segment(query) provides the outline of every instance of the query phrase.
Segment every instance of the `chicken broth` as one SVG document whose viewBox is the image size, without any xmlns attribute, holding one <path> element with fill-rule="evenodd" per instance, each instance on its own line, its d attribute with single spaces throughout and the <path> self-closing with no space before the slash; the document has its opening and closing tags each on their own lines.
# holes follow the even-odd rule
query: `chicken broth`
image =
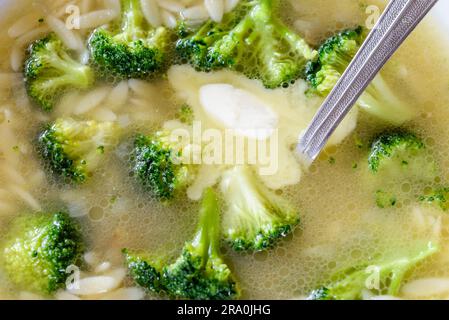
<svg viewBox="0 0 449 320">
<path fill-rule="evenodd" d="M 192 238 L 198 221 L 198 202 L 193 192 L 167 204 L 156 199 L 136 182 L 131 165 L 133 139 L 137 133 L 149 134 L 177 116 L 182 105 L 189 104 L 207 128 L 214 127 L 200 110 L 198 93 L 205 84 L 229 84 L 242 89 L 263 100 L 278 116 L 279 140 L 279 171 L 273 176 L 260 177 L 261 182 L 277 189 L 276 194 L 290 201 L 300 212 L 300 225 L 272 249 L 253 253 L 236 253 L 225 243 L 220 251 L 241 286 L 243 299 L 293 299 L 307 297 L 311 291 L 325 283 L 338 271 L 412 250 L 410 244 L 432 242 L 438 246 L 438 252 L 407 272 L 398 296 L 405 298 L 449 298 L 449 290 L 426 290 L 418 286 L 426 280 L 449 282 L 448 216 L 436 206 L 423 204 L 419 197 L 449 182 L 449 144 L 441 137 L 449 136 L 449 65 L 446 48 L 429 18 L 411 36 L 381 72 L 393 91 L 415 114 L 414 118 L 401 126 L 419 136 L 426 146 L 425 151 L 437 164 L 438 172 L 431 181 L 415 183 L 408 180 L 393 180 L 381 186 L 377 185 L 368 169 L 367 156 L 372 139 L 391 126 L 356 107 L 318 160 L 306 171 L 297 163 L 290 147 L 313 116 L 322 99 L 308 95 L 306 81 L 298 80 L 287 88 L 265 89 L 259 82 L 232 71 L 201 73 L 186 65 L 172 66 L 163 79 L 150 81 L 130 80 L 99 81 L 94 88 L 82 91 L 70 90 L 63 94 L 52 112 L 43 112 L 28 100 L 21 71 L 14 72 L 15 59 L 24 60 L 16 53 L 41 36 L 12 37 L 6 33 L 23 14 L 10 15 L 2 25 L 0 36 L 0 155 L 0 241 L 15 217 L 25 213 L 66 211 L 79 222 L 86 246 L 80 275 L 81 279 L 107 274 L 118 281 L 105 293 L 78 294 L 74 291 L 61 289 L 48 296 L 15 286 L 4 272 L 0 270 L 0 298 L 79 297 L 89 299 L 106 298 L 157 298 L 161 295 L 141 291 L 127 276 L 121 249 L 128 248 L 143 250 L 172 259 L 178 258 L 185 242 Z M 112 121 L 121 128 L 122 135 L 116 148 L 106 150 L 100 164 L 86 182 L 80 185 L 66 184 L 43 161 L 36 146 L 37 138 L 45 125 L 61 117 L 70 117 L 81 120 Z M 286 22 L 315 47 L 337 31 L 367 23 L 366 7 L 374 3 L 383 9 L 383 1 L 325 0 L 292 0 L 284 4 L 289 13 L 283 16 Z M 60 11 L 68 1 L 21 1 L 35 4 L 29 7 L 29 19 L 43 16 L 42 3 L 52 4 L 48 10 Z M 381 208 L 376 203 L 376 193 L 391 187 L 396 191 L 389 207 Z M 106 8 L 103 1 L 76 1 L 84 13 Z M 92 27 L 76 31 L 82 41 L 87 40 Z M 46 18 L 31 29 L 42 28 L 44 34 L 49 32 Z M 219 175 L 221 168 L 215 168 L 199 177 Z M 370 293 L 366 290 L 365 297 L 388 295 L 386 292 Z M 196 189 L 201 190 L 211 181 L 198 181 Z M 225 203 L 221 201 L 222 215 L 226 213 Z M 86 53 L 80 50 L 81 60 Z"/>
</svg>

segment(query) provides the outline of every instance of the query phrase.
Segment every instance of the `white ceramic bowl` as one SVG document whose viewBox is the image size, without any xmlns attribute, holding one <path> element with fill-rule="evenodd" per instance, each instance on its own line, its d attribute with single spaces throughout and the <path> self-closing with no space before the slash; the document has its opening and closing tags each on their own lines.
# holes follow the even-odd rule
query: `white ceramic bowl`
<svg viewBox="0 0 449 320">
<path fill-rule="evenodd" d="M 13 15 L 15 16 L 24 10 L 31 4 L 32 0 L 0 0 L 0 26 L 6 21 L 9 16 Z M 437 26 L 442 28 L 443 35 L 447 35 L 449 32 L 449 19 L 448 15 L 449 11 L 449 0 L 439 0 L 439 2 L 431 12 L 432 19 L 437 20 Z M 449 48 L 449 37 L 445 37 L 448 43 Z M 449 50 L 448 55 L 449 57 Z"/>
<path fill-rule="evenodd" d="M 14 14 L 14 15 L 22 11 L 27 6 L 31 4 L 31 0 L 0 0 L 0 25 L 6 20 L 9 15 Z M 440 0 L 439 2 L 432 11 L 431 14 L 438 22 L 437 23 L 444 28 L 444 32 L 445 34 L 449 33 L 449 19 L 448 15 L 449 11 L 449 0 Z M 449 36 L 448 39 L 448 45 L 449 43 Z"/>
</svg>

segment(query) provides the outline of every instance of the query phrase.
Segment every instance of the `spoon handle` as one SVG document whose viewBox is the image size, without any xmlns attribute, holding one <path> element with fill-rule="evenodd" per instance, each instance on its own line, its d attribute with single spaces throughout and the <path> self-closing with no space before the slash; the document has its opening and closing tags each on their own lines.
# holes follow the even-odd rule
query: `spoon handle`
<svg viewBox="0 0 449 320">
<path fill-rule="evenodd" d="M 439 0 L 391 0 L 384 12 L 355 57 L 332 91 L 316 114 L 310 125 L 302 136 L 297 146 L 297 151 L 301 159 L 308 163 L 313 162 L 324 147 L 329 138 L 376 75 L 409 35 Z"/>
</svg>

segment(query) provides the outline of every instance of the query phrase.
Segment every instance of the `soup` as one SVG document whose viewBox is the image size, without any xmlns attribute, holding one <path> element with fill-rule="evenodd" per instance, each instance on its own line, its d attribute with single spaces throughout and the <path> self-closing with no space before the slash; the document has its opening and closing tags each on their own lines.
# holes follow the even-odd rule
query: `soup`
<svg viewBox="0 0 449 320">
<path fill-rule="evenodd" d="M 260 176 L 258 183 L 277 191 L 270 191 L 299 209 L 300 224 L 268 250 L 237 252 L 224 242 L 220 252 L 239 284 L 242 299 L 302 299 L 321 286 L 332 286 L 334 275 L 351 268 L 365 269 L 392 258 L 414 258 L 409 252 L 425 251 L 430 242 L 436 250 L 409 268 L 399 267 L 404 277 L 399 290 L 389 291 L 384 277 L 379 279 L 382 288 L 364 287 L 356 298 L 391 298 L 391 293 L 400 298 L 449 298 L 448 250 L 446 246 L 449 223 L 445 212 L 431 201 L 431 193 L 447 183 L 449 177 L 445 170 L 449 165 L 449 145 L 443 137 L 448 134 L 449 112 L 449 65 L 442 53 L 446 50 L 429 20 L 417 29 L 381 72 L 394 93 L 414 116 L 395 126 L 356 106 L 334 136 L 317 161 L 308 168 L 298 162 L 292 150 L 298 136 L 307 126 L 323 99 L 311 93 L 305 80 L 299 79 L 284 88 L 266 89 L 259 80 L 251 80 L 238 71 L 222 70 L 204 73 L 182 63 L 171 66 L 164 75 L 152 80 L 125 79 L 109 75 L 86 90 L 64 90 L 51 112 L 43 112 L 28 96 L 22 73 L 26 47 L 60 27 L 76 11 L 65 9 L 70 4 L 81 11 L 81 28 L 57 33 L 66 44 L 72 42 L 77 59 L 87 64 L 90 60 L 86 43 L 92 31 L 101 25 L 113 22 L 112 16 L 118 1 L 20 1 L 11 5 L 11 15 L 5 19 L 0 37 L 0 126 L 2 141 L 0 147 L 0 233 L 5 239 L 13 222 L 18 216 L 49 212 L 65 211 L 79 224 L 85 245 L 82 261 L 66 272 L 78 287 L 68 288 L 62 286 L 50 293 L 37 292 L 14 282 L 3 269 L 0 273 L 0 299 L 56 298 L 61 299 L 153 299 L 167 296 L 140 288 L 127 274 L 122 248 L 131 248 L 174 259 L 179 256 L 186 241 L 191 240 L 198 224 L 199 200 L 204 189 L 212 186 L 219 195 L 223 190 L 224 174 L 236 164 L 203 164 L 194 182 L 173 200 L 162 201 L 143 188 L 133 172 L 133 139 L 139 133 L 148 135 L 162 127 L 170 129 L 183 106 L 190 105 L 204 132 L 213 128 L 223 134 L 223 123 L 235 123 L 226 115 L 234 112 L 247 115 L 255 125 L 262 124 L 276 131 L 279 143 L 275 155 L 278 162 L 274 172 Z M 113 148 L 101 145 L 98 151 L 103 157 L 82 183 L 69 183 L 53 172 L 50 164 L 42 158 L 38 137 L 48 124 L 60 118 L 113 123 L 121 133 Z M 368 2 L 348 0 L 294 0 L 282 3 L 282 20 L 315 48 L 327 38 L 340 31 L 366 23 Z M 395 127 L 414 134 L 425 146 L 426 160 L 436 164 L 434 174 L 430 179 L 398 178 L 379 182 L 369 170 L 367 158 L 374 137 Z M 179 16 L 176 6 L 159 0 L 163 26 L 174 27 Z M 183 12 L 184 18 L 202 21 L 210 17 L 205 8 Z M 224 98 L 238 94 L 239 98 L 255 108 L 250 110 L 231 110 L 234 100 Z M 229 203 L 220 200 L 222 217 L 229 212 Z M 183 7 L 195 7 L 196 1 L 180 1 Z M 246 134 L 248 141 L 265 140 Z M 95 71 L 105 75 L 111 70 L 103 69 Z M 26 14 L 19 13 L 21 8 L 30 8 Z M 377 1 L 378 8 L 383 8 L 384 2 Z M 190 134 L 190 124 L 184 124 Z"/>
</svg>

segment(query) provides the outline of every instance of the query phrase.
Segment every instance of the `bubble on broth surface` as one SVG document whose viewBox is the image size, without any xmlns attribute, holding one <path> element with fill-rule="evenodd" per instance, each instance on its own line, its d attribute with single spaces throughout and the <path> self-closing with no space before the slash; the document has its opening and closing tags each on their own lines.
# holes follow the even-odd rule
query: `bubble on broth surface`
<svg viewBox="0 0 449 320">
<path fill-rule="evenodd" d="M 89 214 L 88 214 L 90 219 L 97 222 L 102 220 L 104 217 L 104 210 L 100 207 L 93 207 L 89 209 Z"/>
</svg>

